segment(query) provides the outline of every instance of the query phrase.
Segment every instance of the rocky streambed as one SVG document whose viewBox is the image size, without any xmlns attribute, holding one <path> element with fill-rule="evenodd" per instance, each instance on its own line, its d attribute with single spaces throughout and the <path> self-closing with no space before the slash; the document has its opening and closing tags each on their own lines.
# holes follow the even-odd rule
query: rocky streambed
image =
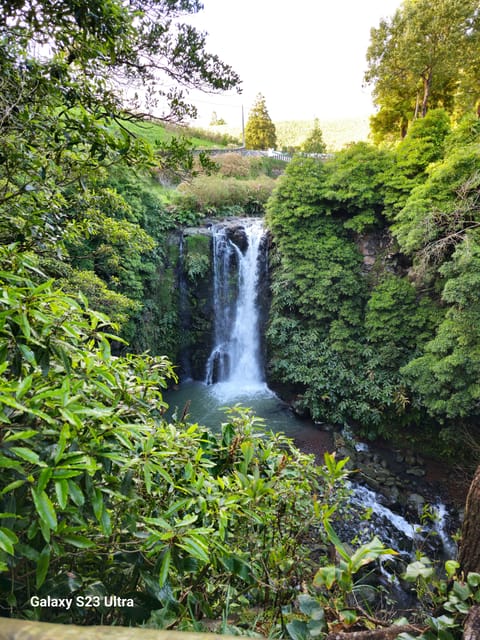
<svg viewBox="0 0 480 640">
<path fill-rule="evenodd" d="M 322 464 L 324 451 L 335 452 L 338 459 L 347 457 L 353 494 L 352 498 L 359 513 L 359 518 L 346 527 L 345 535 L 358 535 L 361 530 L 364 539 L 377 534 L 385 542 L 410 554 L 421 546 L 430 557 L 455 557 L 456 549 L 452 537 L 459 530 L 468 483 L 465 478 L 461 479 L 450 469 L 409 449 L 392 448 L 382 444 L 371 445 L 357 440 L 349 430 L 335 430 L 323 424 L 315 436 L 309 430 L 308 435 L 300 433 L 295 439 L 296 443 L 302 450 L 316 455 L 318 463 Z"/>
</svg>

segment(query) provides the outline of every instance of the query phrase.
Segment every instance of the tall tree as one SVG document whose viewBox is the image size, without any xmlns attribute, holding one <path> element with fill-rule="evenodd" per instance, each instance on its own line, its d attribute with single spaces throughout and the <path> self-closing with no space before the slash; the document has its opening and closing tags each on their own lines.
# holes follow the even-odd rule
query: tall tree
<svg viewBox="0 0 480 640">
<path fill-rule="evenodd" d="M 108 184 L 112 166 L 129 165 L 178 169 L 193 163 L 188 144 L 176 138 L 153 151 L 146 142 L 130 133 L 126 122 L 152 114 L 171 122 L 193 112 L 184 87 L 204 88 L 213 91 L 235 86 L 239 78 L 230 68 L 205 50 L 205 35 L 182 23 L 182 15 L 198 11 L 202 5 L 195 0 L 57 0 L 0 0 L 0 244 L 13 245 L 19 250 L 33 251 L 41 257 L 41 269 L 50 276 L 63 279 L 65 290 L 82 291 L 96 310 L 107 311 L 128 330 L 127 322 L 142 304 L 148 307 L 148 274 L 157 270 L 162 261 L 158 229 L 168 224 L 161 206 L 153 204 L 155 225 L 150 225 L 139 212 L 139 200 L 144 189 L 139 179 L 136 184 L 137 205 Z M 135 87 L 143 101 L 128 100 L 121 88 Z"/>
<path fill-rule="evenodd" d="M 315 118 L 313 127 L 310 133 L 303 143 L 302 146 L 302 151 L 306 153 L 326 153 L 326 145 L 323 138 L 323 133 L 320 127 L 318 118 Z"/>
<path fill-rule="evenodd" d="M 275 126 L 270 117 L 266 105 L 265 98 L 262 94 L 258 94 L 254 103 L 251 109 L 245 130 L 245 144 L 248 149 L 263 149 L 276 148 L 276 131 Z"/>
<path fill-rule="evenodd" d="M 424 117 L 430 107 L 442 107 L 451 113 L 463 99 L 463 108 L 472 108 L 479 96 L 477 87 L 474 95 L 471 78 L 476 75 L 474 54 L 478 40 L 480 4 L 478 0 L 438 0 L 434 4 L 428 0 L 405 0 L 390 20 L 382 20 L 379 27 L 371 29 L 371 43 L 367 53 L 368 70 L 365 75 L 366 82 L 373 85 L 373 95 L 380 112 L 372 119 L 372 129 L 378 139 L 388 134 L 405 135 L 409 122 L 418 117 Z"/>
</svg>

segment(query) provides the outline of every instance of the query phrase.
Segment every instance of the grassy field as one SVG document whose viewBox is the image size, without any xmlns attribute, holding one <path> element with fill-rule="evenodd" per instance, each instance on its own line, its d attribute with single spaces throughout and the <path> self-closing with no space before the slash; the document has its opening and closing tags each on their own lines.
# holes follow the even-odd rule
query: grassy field
<svg viewBox="0 0 480 640">
<path fill-rule="evenodd" d="M 198 135 L 191 135 L 190 129 L 179 127 L 167 126 L 152 122 L 144 122 L 142 123 L 129 123 L 125 125 L 127 129 L 131 131 L 134 135 L 144 138 L 154 146 L 167 142 L 174 136 L 184 136 L 189 138 L 194 147 L 203 149 L 216 148 L 223 145 L 219 142 L 213 140 L 209 140 Z"/>
</svg>

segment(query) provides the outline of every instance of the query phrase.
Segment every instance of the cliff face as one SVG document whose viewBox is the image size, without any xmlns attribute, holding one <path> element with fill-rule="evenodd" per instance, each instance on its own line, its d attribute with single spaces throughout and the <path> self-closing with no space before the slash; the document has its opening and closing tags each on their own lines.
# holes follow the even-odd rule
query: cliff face
<svg viewBox="0 0 480 640">
<path fill-rule="evenodd" d="M 362 271 L 375 277 L 379 278 L 385 271 L 397 275 L 402 276 L 406 274 L 411 263 L 404 255 L 399 252 L 398 246 L 389 229 L 386 228 L 365 233 L 358 234 L 355 239 L 355 243 L 363 258 Z"/>
<path fill-rule="evenodd" d="M 204 227 L 184 229 L 181 241 L 182 250 L 177 269 L 177 284 L 179 291 L 179 322 L 180 328 L 178 360 L 180 364 L 180 376 L 203 380 L 205 375 L 205 364 L 212 347 L 213 321 L 213 287 L 211 249 L 212 240 L 210 228 Z"/>
</svg>

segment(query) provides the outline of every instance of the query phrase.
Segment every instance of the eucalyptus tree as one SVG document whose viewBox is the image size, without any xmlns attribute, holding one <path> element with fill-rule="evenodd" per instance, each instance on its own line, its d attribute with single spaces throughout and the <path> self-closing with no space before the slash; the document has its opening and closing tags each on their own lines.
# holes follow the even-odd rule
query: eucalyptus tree
<svg viewBox="0 0 480 640">
<path fill-rule="evenodd" d="M 428 0 L 405 0 L 391 19 L 383 19 L 378 27 L 371 30 L 371 40 L 367 55 L 368 69 L 365 75 L 366 82 L 373 85 L 373 96 L 379 110 L 372 123 L 374 132 L 379 139 L 388 134 L 405 135 L 408 125 L 413 119 L 425 116 L 429 108 L 442 107 L 451 113 L 457 106 L 465 110 L 472 109 L 478 99 L 478 72 L 476 68 L 480 27 L 480 3 L 476 0 L 442 0 L 432 3 Z"/>
</svg>

